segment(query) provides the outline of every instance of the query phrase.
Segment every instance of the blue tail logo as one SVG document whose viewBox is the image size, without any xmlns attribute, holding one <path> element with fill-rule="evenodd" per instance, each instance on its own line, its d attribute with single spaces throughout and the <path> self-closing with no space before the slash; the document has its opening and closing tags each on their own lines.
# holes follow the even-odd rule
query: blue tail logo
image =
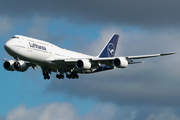
<svg viewBox="0 0 180 120">
<path fill-rule="evenodd" d="M 101 57 L 99 58 L 104 57 L 114 57 L 116 49 L 117 44 L 119 36 L 120 35 L 114 34 L 108 42 L 104 48 L 101 52 L 98 57 Z"/>
<path fill-rule="evenodd" d="M 109 57 L 113 57 L 114 55 L 115 49 L 114 51 L 115 48 L 113 44 L 111 43 L 109 43 L 107 48 L 107 52 Z"/>
</svg>

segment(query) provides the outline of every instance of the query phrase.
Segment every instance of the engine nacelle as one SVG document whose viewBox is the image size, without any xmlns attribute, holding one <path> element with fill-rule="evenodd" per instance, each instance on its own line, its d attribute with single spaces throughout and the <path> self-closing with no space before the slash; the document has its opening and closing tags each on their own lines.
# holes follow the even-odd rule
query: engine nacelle
<svg viewBox="0 0 180 120">
<path fill-rule="evenodd" d="M 113 62 L 114 66 L 116 66 L 118 68 L 126 68 L 128 65 L 128 61 L 123 57 L 119 57 L 121 58 L 115 58 Z"/>
<path fill-rule="evenodd" d="M 7 60 L 9 61 L 5 61 L 3 65 L 4 68 L 9 71 L 14 71 L 15 70 L 13 66 L 14 62 L 14 60 Z"/>
<path fill-rule="evenodd" d="M 19 62 L 14 62 L 13 66 L 16 71 L 18 71 L 22 72 L 26 71 L 29 66 L 26 66 L 28 65 L 24 62 L 26 61 L 17 61 Z"/>
<path fill-rule="evenodd" d="M 81 60 L 79 60 L 76 62 L 76 66 L 78 69 L 82 69 L 87 70 L 91 69 L 91 65 L 92 66 L 90 61 L 85 59 Z"/>
</svg>

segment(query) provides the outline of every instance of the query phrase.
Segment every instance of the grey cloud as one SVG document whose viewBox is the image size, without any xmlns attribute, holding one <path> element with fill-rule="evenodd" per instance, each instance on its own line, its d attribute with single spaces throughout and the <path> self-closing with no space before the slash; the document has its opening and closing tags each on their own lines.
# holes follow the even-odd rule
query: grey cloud
<svg viewBox="0 0 180 120">
<path fill-rule="evenodd" d="M 59 34 L 53 34 L 48 31 L 48 27 L 50 23 L 49 21 L 51 21 L 45 17 L 34 17 L 32 21 L 32 23 L 33 25 L 27 29 L 26 30 L 24 34 L 26 36 L 32 37 L 34 38 L 43 40 L 48 41 L 54 44 L 58 44 L 62 43 L 65 39 L 66 37 L 63 35 L 59 33 Z M 58 32 L 56 31 L 54 31 L 54 33 Z"/>
<path fill-rule="evenodd" d="M 178 120 L 179 119 L 178 115 L 174 114 L 173 110 L 169 109 L 164 109 L 166 110 L 161 110 L 163 111 L 158 114 L 154 114 L 156 113 L 150 114 L 147 118 L 147 120 L 161 120 L 165 119 L 169 120 L 167 119 L 172 120 Z"/>
<path fill-rule="evenodd" d="M 31 0 L 32 1 L 26 0 L 16 0 L 16 2 L 12 2 L 11 0 L 7 0 L 5 1 L 1 0 L 0 9 L 2 15 L 14 17 L 25 17 L 29 18 L 34 15 L 51 17 L 56 18 L 65 17 L 72 21 L 76 20 L 76 21 L 80 23 L 85 22 L 93 23 L 91 22 L 102 23 L 115 23 L 123 25 L 146 26 L 150 27 L 153 26 L 155 27 L 160 26 L 179 26 L 180 17 L 179 16 L 179 12 L 180 8 L 179 7 L 180 1 L 176 0 L 162 0 L 150 1 L 138 0 L 134 1 L 130 0 L 125 0 L 127 1 L 121 0 L 117 1 L 117 0 L 110 1 L 106 0 L 98 0 L 100 1 L 90 0 L 86 1 L 78 0 L 75 1 L 71 0 L 62 1 L 58 0 L 37 0 L 39 1 Z"/>
<path fill-rule="evenodd" d="M 8 32 L 10 32 L 12 30 L 14 26 L 13 25 L 13 21 L 7 17 L 4 17 L 0 16 L 0 37 L 6 36 Z"/>
<path fill-rule="evenodd" d="M 152 73 L 153 69 L 149 70 L 145 70 L 150 72 L 149 74 L 144 72 L 140 70 L 141 73 L 134 75 L 129 75 L 124 72 L 125 71 L 119 70 L 118 72 L 122 72 L 126 75 L 118 75 L 117 70 L 112 72 L 116 72 L 116 74 L 111 72 L 107 73 L 99 73 L 99 77 L 98 75 L 84 76 L 81 75 L 81 79 L 77 81 L 71 81 L 66 80 L 62 81 L 53 80 L 49 88 L 50 89 L 55 91 L 64 92 L 70 95 L 73 95 L 81 97 L 93 97 L 103 102 L 113 102 L 113 103 L 121 105 L 121 104 L 142 105 L 150 104 L 151 105 L 159 105 L 172 106 L 176 107 L 179 106 L 180 97 L 179 96 L 179 86 L 180 82 L 177 82 L 178 79 L 174 80 L 168 81 L 168 79 L 162 78 L 156 74 L 157 73 Z M 132 72 L 128 70 L 127 70 L 126 72 Z M 164 75 L 164 77 L 169 77 L 166 75 Z M 159 69 L 155 68 L 158 70 L 162 70 L 163 69 Z M 159 79 L 157 77 L 160 77 Z M 158 80 L 162 79 L 164 80 Z M 139 67 L 138 70 L 140 69 Z M 166 74 L 168 73 L 163 73 Z"/>
</svg>

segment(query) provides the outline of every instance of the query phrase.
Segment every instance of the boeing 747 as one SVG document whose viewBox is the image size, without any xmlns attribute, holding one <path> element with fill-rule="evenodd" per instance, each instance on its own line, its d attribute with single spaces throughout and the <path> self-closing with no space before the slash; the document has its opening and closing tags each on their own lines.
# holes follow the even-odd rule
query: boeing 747
<svg viewBox="0 0 180 120">
<path fill-rule="evenodd" d="M 65 74 L 67 78 L 71 79 L 78 79 L 79 77 L 78 73 L 86 74 L 89 73 L 94 73 L 109 70 L 116 68 L 126 68 L 129 64 L 142 63 L 140 62 L 135 62 L 134 59 L 138 59 L 154 57 L 175 54 L 173 51 L 173 53 L 157 54 L 147 55 L 133 56 L 115 57 L 116 48 L 119 36 L 120 35 L 114 34 L 107 43 L 99 54 L 98 56 L 92 56 L 72 51 L 64 49 L 61 48 L 48 42 L 32 38 L 19 35 L 17 35 L 13 36 L 10 40 L 5 43 L 4 47 L 7 53 L 13 57 L 14 58 L 13 60 L 9 60 L 5 58 L 4 57 L 4 61 L 5 61 L 3 65 L 6 70 L 11 71 L 17 71 L 22 72 L 26 71 L 29 67 L 36 69 L 37 65 L 41 67 L 44 78 L 45 79 L 50 79 L 50 76 L 51 72 L 57 72 L 56 77 L 60 79 L 64 79 Z"/>
</svg>

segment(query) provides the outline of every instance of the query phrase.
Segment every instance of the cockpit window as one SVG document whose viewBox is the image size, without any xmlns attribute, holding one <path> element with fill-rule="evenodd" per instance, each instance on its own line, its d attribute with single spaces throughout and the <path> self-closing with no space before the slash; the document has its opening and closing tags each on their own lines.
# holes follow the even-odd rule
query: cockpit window
<svg viewBox="0 0 180 120">
<path fill-rule="evenodd" d="M 19 40 L 19 37 L 14 36 L 11 38 L 18 38 Z"/>
</svg>

